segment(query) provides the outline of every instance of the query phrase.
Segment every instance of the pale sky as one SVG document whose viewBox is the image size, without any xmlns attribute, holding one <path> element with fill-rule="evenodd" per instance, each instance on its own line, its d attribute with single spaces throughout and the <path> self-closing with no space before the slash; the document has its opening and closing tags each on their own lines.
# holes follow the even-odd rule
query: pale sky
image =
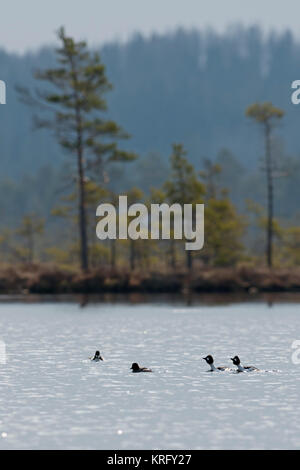
<svg viewBox="0 0 300 470">
<path fill-rule="evenodd" d="M 300 0 L 120 0 L 0 0 L 0 46 L 8 51 L 23 52 L 29 49 L 36 49 L 42 45 L 54 43 L 55 39 L 54 32 L 62 25 L 66 26 L 67 33 L 78 39 L 87 39 L 91 45 L 100 45 L 107 41 L 116 39 L 125 40 L 136 32 L 147 34 L 174 30 L 178 26 L 200 28 L 212 27 L 222 33 L 228 26 L 239 22 L 245 25 L 256 23 L 260 24 L 266 32 L 272 29 L 282 31 L 289 28 L 300 38 Z"/>
</svg>

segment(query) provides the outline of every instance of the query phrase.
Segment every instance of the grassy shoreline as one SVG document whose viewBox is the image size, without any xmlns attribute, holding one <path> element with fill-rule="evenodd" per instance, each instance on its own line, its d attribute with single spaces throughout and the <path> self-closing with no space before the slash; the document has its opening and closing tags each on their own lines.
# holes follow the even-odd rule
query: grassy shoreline
<svg viewBox="0 0 300 470">
<path fill-rule="evenodd" d="M 91 294 L 114 293 L 183 293 L 187 292 L 202 293 L 244 293 L 255 294 L 261 292 L 300 292 L 300 268 L 275 268 L 271 270 L 263 267 L 214 268 L 210 267 L 197 268 L 191 274 L 183 271 L 173 272 L 132 272 L 124 270 L 114 270 L 107 268 L 92 270 L 87 273 L 82 273 L 76 270 L 72 271 L 54 266 L 33 265 L 35 266 L 5 267 L 0 268 L 0 295 L 17 294 Z"/>
</svg>

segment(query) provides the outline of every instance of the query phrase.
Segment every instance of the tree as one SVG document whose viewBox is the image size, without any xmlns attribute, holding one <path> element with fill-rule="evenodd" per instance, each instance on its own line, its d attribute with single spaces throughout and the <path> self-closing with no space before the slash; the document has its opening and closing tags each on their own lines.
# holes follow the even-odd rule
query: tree
<svg viewBox="0 0 300 470">
<path fill-rule="evenodd" d="M 88 249 L 91 256 L 90 264 L 93 268 L 99 261 L 99 256 L 96 256 L 97 253 L 103 254 L 104 250 L 100 245 L 99 241 L 96 237 L 93 221 L 94 220 L 95 208 L 99 203 L 99 201 L 107 200 L 110 194 L 110 192 L 104 187 L 89 179 L 86 179 L 85 186 L 86 218 L 86 229 L 88 236 Z M 64 220 L 65 232 L 60 235 L 69 242 L 63 248 L 71 255 L 70 260 L 71 260 L 73 254 L 78 252 L 78 243 L 76 237 L 74 239 L 75 228 L 78 224 L 78 214 L 74 207 L 74 203 L 78 198 L 76 187 L 75 190 L 60 197 L 62 204 L 57 205 L 51 210 L 51 215 Z M 67 256 L 57 256 L 59 253 L 62 246 L 59 249 L 51 248 L 50 253 L 55 255 L 55 258 L 67 259 Z"/>
<path fill-rule="evenodd" d="M 169 180 L 164 185 L 164 190 L 168 200 L 171 204 L 178 203 L 182 205 L 187 204 L 195 204 L 203 202 L 203 200 L 205 189 L 204 185 L 198 180 L 196 172 L 193 166 L 188 161 L 186 157 L 186 152 L 182 144 L 173 144 L 172 148 L 173 150 L 170 157 L 171 165 L 171 172 Z M 187 250 L 186 254 L 187 268 L 192 269 L 192 256 L 191 251 Z"/>
<path fill-rule="evenodd" d="M 88 173 L 103 174 L 107 161 L 126 161 L 134 159 L 136 155 L 118 149 L 116 140 L 129 137 L 114 121 L 103 119 L 102 113 L 108 109 L 104 96 L 112 87 L 106 76 L 104 67 L 98 54 L 89 51 L 86 42 L 82 41 L 78 42 L 65 34 L 64 28 L 60 28 L 58 32 L 61 47 L 56 50 L 57 68 L 42 70 L 35 72 L 35 78 L 44 82 L 51 87 L 47 90 L 38 90 L 34 96 L 28 90 L 19 87 L 18 90 L 21 94 L 23 101 L 32 105 L 39 105 L 41 110 L 47 111 L 47 118 L 35 117 L 35 123 L 38 128 L 48 128 L 54 131 L 60 145 L 76 157 L 76 181 L 78 189 L 78 216 L 80 247 L 80 258 L 82 270 L 87 271 L 89 266 L 88 251 L 88 239 L 86 219 L 86 182 Z"/>
<path fill-rule="evenodd" d="M 252 232 L 249 238 L 249 241 L 252 245 L 251 249 L 255 254 L 256 257 L 260 256 L 261 258 L 263 255 L 263 248 L 261 251 L 260 246 L 263 246 L 263 241 L 260 232 L 265 233 L 267 229 L 268 223 L 268 217 L 266 211 L 263 206 L 256 202 L 250 199 L 246 199 L 245 203 L 248 215 L 248 221 L 252 228 Z M 272 222 L 273 246 L 273 251 L 276 247 L 276 252 L 279 252 L 279 246 L 274 244 L 277 240 L 281 245 L 283 234 L 283 230 L 278 219 L 273 217 Z M 257 229 L 260 231 L 257 233 Z"/>
<path fill-rule="evenodd" d="M 10 228 L 5 228 L 1 230 L 0 235 L 0 244 L 1 262 L 10 260 L 10 255 L 14 253 L 14 244 L 12 241 L 13 236 L 13 232 Z"/>
<path fill-rule="evenodd" d="M 110 266 L 112 269 L 116 268 L 117 262 L 117 240 L 115 239 L 111 239 L 110 241 L 109 239 L 110 249 Z M 116 194 L 112 191 L 111 190 L 109 194 L 110 198 L 110 202 L 115 206 L 113 207 L 117 207 L 118 201 L 118 195 Z M 116 214 L 116 219 L 117 225 L 119 221 L 118 218 L 118 214 Z"/>
<path fill-rule="evenodd" d="M 24 240 L 25 244 L 25 248 L 24 253 L 26 257 L 28 263 L 32 263 L 34 261 L 35 249 L 36 245 L 35 244 L 37 236 L 41 236 L 44 232 L 44 220 L 38 217 L 34 214 L 28 214 L 23 217 L 20 227 L 17 229 L 16 233 Z"/>
<path fill-rule="evenodd" d="M 205 221 L 206 245 L 202 256 L 211 264 L 215 266 L 230 266 L 236 264 L 241 257 L 243 250 L 243 246 L 241 240 L 245 227 L 245 222 L 242 217 L 238 215 L 234 206 L 226 196 L 220 199 L 211 199 L 207 202 L 205 212 Z"/>
<path fill-rule="evenodd" d="M 296 227 L 290 227 L 285 230 L 283 236 L 283 246 L 284 244 L 283 253 L 284 261 L 287 261 L 290 265 L 295 266 L 300 266 L 300 226 Z"/>
<path fill-rule="evenodd" d="M 274 213 L 273 204 L 273 166 L 271 148 L 271 136 L 272 130 L 276 122 L 284 116 L 284 112 L 269 102 L 263 103 L 254 103 L 246 109 L 246 116 L 254 120 L 262 126 L 265 140 L 265 166 L 267 186 L 268 204 L 267 238 L 266 253 L 267 265 L 272 268 L 273 258 L 273 211 Z"/>
<path fill-rule="evenodd" d="M 135 240 L 129 239 L 129 262 L 131 271 L 134 271 L 136 267 L 136 262 L 138 253 L 137 249 L 139 240 Z M 143 197 L 143 192 L 138 188 L 134 187 L 129 191 L 127 192 L 128 202 L 128 206 L 132 205 L 141 201 Z M 127 217 L 127 223 L 128 225 L 132 219 L 133 221 L 134 217 L 128 216 L 127 214 L 125 215 L 121 215 L 121 217 Z"/>
<path fill-rule="evenodd" d="M 217 163 L 213 163 L 210 159 L 206 158 L 203 161 L 203 163 L 204 169 L 200 171 L 200 177 L 204 180 L 206 188 L 206 198 L 208 199 L 217 197 L 218 182 L 217 179 L 221 172 L 221 166 Z"/>
<path fill-rule="evenodd" d="M 176 246 L 174 236 L 174 231 L 172 227 L 170 227 L 170 234 L 171 238 L 170 241 L 162 239 L 156 244 L 153 243 L 153 245 L 158 251 L 160 262 L 164 257 L 166 266 L 170 265 L 173 270 L 176 269 Z M 149 208 L 151 207 L 151 204 L 157 204 L 161 205 L 167 201 L 167 197 L 165 192 L 161 189 L 150 187 L 150 196 L 147 203 Z M 162 227 L 162 222 L 160 218 L 159 223 L 159 229 L 161 233 Z M 167 249 L 165 249 L 165 245 L 167 245 Z M 152 242 L 156 242 L 153 239 Z"/>
</svg>

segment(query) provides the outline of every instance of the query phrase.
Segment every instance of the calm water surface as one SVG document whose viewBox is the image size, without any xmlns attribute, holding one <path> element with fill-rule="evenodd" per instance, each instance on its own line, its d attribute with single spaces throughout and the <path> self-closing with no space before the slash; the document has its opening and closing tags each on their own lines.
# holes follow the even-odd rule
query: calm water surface
<svg viewBox="0 0 300 470">
<path fill-rule="evenodd" d="M 272 308 L 263 303 L 245 303 L 215 306 L 196 305 L 190 307 L 168 304 L 91 304 L 82 309 L 75 303 L 5 303 L 0 304 L 0 339 L 6 343 L 6 363 L 0 364 L 0 449 L 245 449 L 300 449 L 300 365 L 292 362 L 292 342 L 300 339 L 300 304 L 288 303 L 275 304 Z M 232 355 L 239 354 L 244 363 L 256 366 L 264 370 L 258 373 L 207 373 L 208 367 L 201 357 L 208 354 L 214 354 L 217 365 L 229 365 Z M 154 374 L 132 374 L 129 369 L 132 361 L 153 368 Z M 92 363 L 87 358 L 99 348 L 105 359 L 104 363 Z"/>
</svg>

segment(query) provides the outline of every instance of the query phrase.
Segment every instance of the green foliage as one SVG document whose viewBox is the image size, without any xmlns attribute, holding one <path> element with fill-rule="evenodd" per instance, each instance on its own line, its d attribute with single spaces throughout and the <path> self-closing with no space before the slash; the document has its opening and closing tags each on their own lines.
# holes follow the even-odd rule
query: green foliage
<svg viewBox="0 0 300 470">
<path fill-rule="evenodd" d="M 31 264 L 34 260 L 37 239 L 41 237 L 44 233 L 44 219 L 39 218 L 34 214 L 29 214 L 24 216 L 19 227 L 16 231 L 16 233 L 23 242 L 23 243 L 19 250 L 19 257 L 24 259 Z"/>
<path fill-rule="evenodd" d="M 65 34 L 64 28 L 60 28 L 57 35 L 61 45 L 56 51 L 57 68 L 36 71 L 35 78 L 47 84 L 48 90 L 39 90 L 36 97 L 32 97 L 31 93 L 23 88 L 19 88 L 22 99 L 29 104 L 42 104 L 42 109 L 47 110 L 46 119 L 39 116 L 35 118 L 36 127 L 52 129 L 55 133 L 58 141 L 62 147 L 75 155 L 76 181 L 78 188 L 78 227 L 80 242 L 80 256 L 82 269 L 87 270 L 89 265 L 86 203 L 86 197 L 89 190 L 86 186 L 86 174 L 104 175 L 105 166 L 108 162 L 123 161 L 129 161 L 136 158 L 135 154 L 120 150 L 117 145 L 117 140 L 129 137 L 113 120 L 103 118 L 103 113 L 108 109 L 104 96 L 112 87 L 105 74 L 105 68 L 101 61 L 98 53 L 89 51 L 84 41 L 75 42 L 75 40 Z"/>
<path fill-rule="evenodd" d="M 236 210 L 228 198 L 222 199 L 210 199 L 205 206 L 205 246 L 203 252 L 203 256 L 207 263 L 214 266 L 232 266 L 242 259 L 243 252 L 242 237 L 244 233 L 245 225 L 245 220 L 237 214 Z"/>
<path fill-rule="evenodd" d="M 259 123 L 265 123 L 274 121 L 276 119 L 281 119 L 284 115 L 284 111 L 279 108 L 274 106 L 272 103 L 268 102 L 262 103 L 255 103 L 249 106 L 246 110 L 246 116 L 253 119 Z"/>
<path fill-rule="evenodd" d="M 205 182 L 206 188 L 206 195 L 207 199 L 214 198 L 218 197 L 217 196 L 218 184 L 218 177 L 221 173 L 222 169 L 221 165 L 217 163 L 213 163 L 211 160 L 206 158 L 203 162 L 204 164 L 204 170 L 200 171 L 200 176 L 203 180 Z"/>
<path fill-rule="evenodd" d="M 49 260 L 60 266 L 62 266 L 70 264 L 70 253 L 68 249 L 54 246 L 50 246 L 52 247 L 48 247 L 45 251 Z"/>
<path fill-rule="evenodd" d="M 68 150 L 77 154 L 79 144 L 87 151 L 85 169 L 95 165 L 101 169 L 105 158 L 110 161 L 127 161 L 136 158 L 135 154 L 119 150 L 117 146 L 117 140 L 130 137 L 114 121 L 103 119 L 103 112 L 107 111 L 107 104 L 104 95 L 111 90 L 112 86 L 106 77 L 105 66 L 101 61 L 98 53 L 89 51 L 86 42 L 82 41 L 77 42 L 65 34 L 64 28 L 59 28 L 58 37 L 62 46 L 56 50 L 58 68 L 40 70 L 35 73 L 35 78 L 45 82 L 51 86 L 49 91 L 40 91 L 39 96 L 45 102 L 53 106 L 54 120 L 37 118 L 36 122 L 38 126 L 52 128 L 56 133 L 60 144 Z M 48 111 L 48 107 L 44 110 Z"/>
<path fill-rule="evenodd" d="M 273 263 L 273 238 L 274 232 L 273 228 L 274 222 L 273 223 L 274 211 L 274 197 L 273 193 L 274 165 L 271 147 L 271 133 L 275 120 L 281 119 L 284 115 L 284 112 L 280 109 L 274 106 L 269 101 L 264 103 L 255 103 L 248 107 L 246 111 L 246 116 L 253 119 L 262 126 L 264 132 L 265 144 L 265 165 L 263 169 L 266 173 L 266 180 L 267 196 L 268 200 L 267 205 L 267 217 L 266 234 L 267 232 L 266 241 L 266 261 L 269 268 L 271 268 Z"/>
<path fill-rule="evenodd" d="M 128 191 L 129 203 L 145 202 L 145 195 L 135 186 L 140 186 L 147 195 L 146 203 L 194 203 L 206 201 L 205 222 L 205 249 L 194 256 L 212 265 L 223 266 L 236 264 L 244 258 L 242 243 L 245 224 L 236 209 L 243 210 L 245 198 L 253 196 L 260 205 L 265 199 L 265 183 L 249 163 L 255 144 L 249 136 L 249 131 L 240 118 L 240 107 L 244 100 L 244 87 L 236 91 L 234 101 L 231 93 L 221 95 L 208 92 L 216 88 L 215 77 L 228 73 L 225 83 L 232 83 L 233 69 L 219 60 L 216 65 L 221 72 L 216 74 L 214 67 L 202 67 L 200 75 L 201 85 L 182 55 L 180 63 L 187 64 L 178 72 L 178 51 L 184 51 L 191 38 L 187 33 L 172 36 L 168 45 L 149 44 L 145 39 L 133 40 L 126 46 L 106 46 L 101 54 L 108 66 L 109 75 L 117 86 L 116 93 L 111 94 L 110 108 L 120 121 L 134 131 L 135 144 L 141 153 L 155 147 L 161 153 L 148 153 L 126 171 L 120 162 L 132 160 L 135 154 L 118 149 L 119 140 L 129 137 L 118 124 L 105 116 L 107 109 L 106 96 L 113 88 L 106 76 L 106 70 L 98 54 L 89 50 L 85 42 L 76 42 L 61 29 L 58 34 L 60 46 L 54 59 L 49 51 L 30 57 L 18 59 L 24 75 L 24 83 L 30 84 L 27 70 L 40 61 L 46 68 L 35 75 L 43 86 L 34 97 L 22 91 L 23 98 L 37 105 L 38 115 L 35 120 L 38 127 L 46 127 L 54 132 L 60 145 L 73 156 L 68 174 L 68 182 L 73 190 L 63 197 L 60 205 L 56 205 L 57 183 L 61 163 L 60 154 L 46 132 L 31 139 L 28 128 L 28 116 L 20 105 L 13 114 L 18 116 L 22 125 L 10 133 L 7 125 L 1 135 L 1 151 L 4 172 L 9 166 L 9 171 L 23 173 L 18 147 L 22 147 L 22 159 L 30 170 L 47 161 L 52 164 L 39 173 L 25 176 L 18 182 L 2 181 L 0 188 L 0 210 L 2 227 L 9 225 L 15 229 L 24 215 L 33 212 L 46 219 L 47 229 L 45 238 L 38 230 L 34 237 L 34 256 L 29 254 L 31 242 L 28 220 L 21 222 L 21 232 L 3 231 L 0 240 L 1 259 L 10 261 L 36 259 L 52 261 L 61 265 L 77 265 L 80 252 L 78 225 L 80 217 L 78 212 L 79 186 L 81 181 L 84 193 L 85 225 L 88 236 L 87 244 L 92 267 L 108 264 L 114 258 L 117 266 L 128 267 L 131 250 L 134 254 L 134 265 L 148 269 L 155 264 L 160 270 L 164 262 L 179 269 L 183 266 L 185 254 L 181 241 L 165 241 L 137 240 L 132 247 L 129 241 L 100 241 L 95 239 L 95 207 L 102 202 L 116 202 L 118 194 Z M 300 180 L 299 157 L 295 156 L 286 161 L 290 177 L 276 185 L 275 200 L 276 215 L 281 219 L 272 219 L 272 229 L 280 262 L 299 266 L 298 243 L 299 227 L 290 227 L 297 223 L 298 197 Z M 249 50 L 248 59 L 235 57 L 240 70 L 245 70 L 247 60 L 251 78 L 247 86 L 252 99 L 262 94 L 262 82 L 258 70 L 253 74 L 253 64 L 261 55 L 261 43 L 253 31 L 243 38 Z M 248 231 L 247 246 L 255 245 L 246 252 L 255 259 L 268 222 L 265 210 L 260 206 L 252 207 L 253 218 Z M 245 114 L 260 125 L 275 125 L 283 116 L 283 111 L 268 102 L 251 104 Z M 167 159 L 163 156 L 167 143 L 173 139 L 178 128 L 183 129 L 190 158 L 181 144 L 174 145 L 171 159 L 171 172 L 168 178 Z M 222 144 L 235 148 L 237 157 L 224 149 L 215 159 L 204 159 L 200 175 L 189 161 L 201 163 L 200 155 L 213 155 Z M 232 52 L 232 38 L 214 38 L 214 47 L 219 55 L 228 47 L 227 55 L 230 59 Z M 282 105 L 284 96 L 280 98 L 278 84 L 283 82 L 287 72 L 282 68 L 281 77 L 269 82 L 269 96 L 276 96 Z M 187 83 L 191 99 L 188 113 L 178 113 L 178 109 L 186 109 L 186 95 L 176 92 Z M 294 127 L 286 124 L 285 135 L 295 148 Z M 152 73 L 158 78 L 153 89 L 149 89 L 147 80 Z M 81 145 L 82 175 L 78 171 L 78 152 Z M 281 38 L 277 40 L 281 55 L 286 50 Z M 289 110 L 287 118 L 292 122 L 296 112 L 295 108 Z M 170 60 L 162 73 L 161 64 L 167 56 Z M 231 202 L 223 193 L 223 187 L 230 191 Z M 137 45 L 143 53 L 134 56 Z M 218 106 L 218 115 L 212 111 Z M 279 53 L 275 42 L 272 46 Z M 177 54 L 168 54 L 171 49 Z M 155 185 L 149 194 L 148 188 Z M 214 133 L 211 137 L 212 122 Z"/>
<path fill-rule="evenodd" d="M 282 238 L 283 242 L 282 257 L 282 261 L 287 264 L 293 266 L 300 266 L 300 227 L 298 226 L 296 227 L 290 227 L 284 230 Z"/>
<path fill-rule="evenodd" d="M 167 200 L 171 203 L 190 204 L 203 202 L 203 198 L 205 190 L 203 184 L 198 180 L 196 172 L 192 164 L 189 163 L 186 157 L 186 152 L 182 144 L 173 144 L 173 151 L 170 157 L 171 169 L 170 179 L 162 186 L 166 194 Z"/>
<path fill-rule="evenodd" d="M 198 179 L 197 174 L 192 164 L 188 162 L 186 157 L 187 153 L 182 144 L 173 144 L 173 150 L 170 159 L 171 171 L 169 179 L 164 183 L 163 187 L 166 197 L 166 201 L 171 204 L 178 203 L 182 205 L 186 204 L 190 204 L 194 205 L 198 203 L 203 203 L 205 191 L 205 187 Z M 171 266 L 175 269 L 177 256 L 177 249 L 175 240 L 173 236 L 171 236 L 170 245 L 170 254 Z M 191 251 L 186 251 L 186 262 L 188 270 L 192 268 L 193 259 L 193 255 Z M 185 238 L 183 241 L 186 242 Z"/>
</svg>

